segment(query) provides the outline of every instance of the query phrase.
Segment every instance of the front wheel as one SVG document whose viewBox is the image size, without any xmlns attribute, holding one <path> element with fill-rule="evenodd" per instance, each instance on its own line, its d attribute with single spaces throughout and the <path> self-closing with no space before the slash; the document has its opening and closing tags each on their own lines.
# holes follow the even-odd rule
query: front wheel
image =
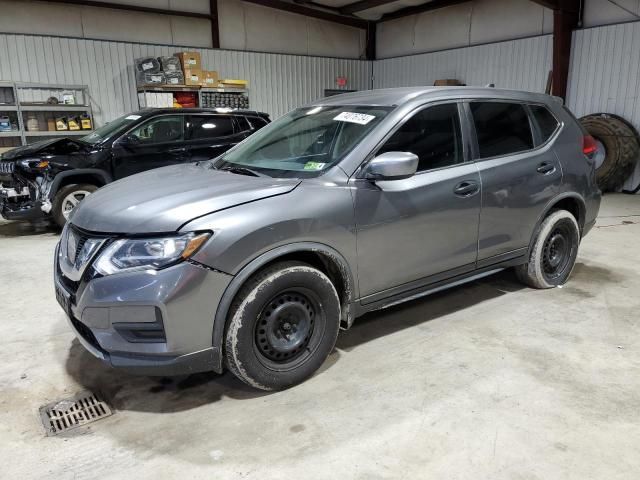
<svg viewBox="0 0 640 480">
<path fill-rule="evenodd" d="M 97 190 L 97 186 L 89 184 L 78 184 L 64 186 L 57 192 L 52 203 L 52 208 L 51 213 L 55 222 L 61 227 L 63 227 L 67 221 L 71 213 L 84 198 Z"/>
<path fill-rule="evenodd" d="M 531 287 L 541 289 L 551 288 L 566 283 L 573 269 L 577 256 L 580 239 L 580 232 L 578 224 L 574 216 L 566 210 L 556 210 L 549 214 L 542 223 L 538 234 L 531 249 L 529 260 L 527 264 L 516 267 L 516 273 L 519 280 Z"/>
<path fill-rule="evenodd" d="M 226 330 L 225 353 L 226 365 L 236 376 L 249 385 L 262 390 L 280 390 L 302 382 L 313 374 L 324 362 L 334 347 L 339 329 L 340 303 L 335 287 L 324 273 L 304 263 L 287 261 L 276 264 L 254 275 L 240 291 L 231 309 L 229 322 Z"/>
</svg>

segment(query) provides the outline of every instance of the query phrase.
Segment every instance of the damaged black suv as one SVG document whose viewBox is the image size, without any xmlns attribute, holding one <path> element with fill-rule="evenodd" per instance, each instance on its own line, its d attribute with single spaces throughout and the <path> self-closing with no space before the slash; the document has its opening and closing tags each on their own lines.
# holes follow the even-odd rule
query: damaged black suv
<svg viewBox="0 0 640 480">
<path fill-rule="evenodd" d="M 208 109 L 149 109 L 123 116 L 79 139 L 63 138 L 43 141 L 13 149 L 0 156 L 0 214 L 6 219 L 34 220 L 51 216 L 60 227 L 65 224 L 72 210 L 85 197 L 107 183 L 140 172 L 163 166 L 211 159 L 221 154 L 269 122 L 268 114 L 252 111 L 228 111 Z"/>
</svg>

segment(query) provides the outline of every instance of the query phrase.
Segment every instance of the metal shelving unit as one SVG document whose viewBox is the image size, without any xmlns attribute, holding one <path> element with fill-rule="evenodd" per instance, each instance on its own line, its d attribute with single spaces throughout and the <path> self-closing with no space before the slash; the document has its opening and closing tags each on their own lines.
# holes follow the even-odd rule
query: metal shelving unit
<svg viewBox="0 0 640 480">
<path fill-rule="evenodd" d="M 12 95 L 6 93 L 0 96 L 0 112 L 15 112 L 18 128 L 9 132 L 0 132 L 0 137 L 7 138 L 20 138 L 20 144 L 25 145 L 29 143 L 28 139 L 35 137 L 45 138 L 49 137 L 82 136 L 89 134 L 94 130 L 51 130 L 45 129 L 28 131 L 26 127 L 27 121 L 24 115 L 30 113 L 40 116 L 38 120 L 41 125 L 47 121 L 46 116 L 53 117 L 67 113 L 86 113 L 91 117 L 92 126 L 94 121 L 93 114 L 89 101 L 88 85 L 71 85 L 13 82 L 0 82 L 0 92 L 10 90 Z M 72 92 L 76 101 L 81 97 L 80 103 L 68 104 L 46 104 L 47 99 L 52 96 L 60 98 L 63 92 Z M 11 96 L 13 101 L 7 102 L 5 98 Z"/>
<path fill-rule="evenodd" d="M 248 98 L 249 90 L 244 88 L 227 88 L 217 87 L 215 88 L 198 86 L 178 85 L 141 85 L 137 87 L 137 93 L 158 92 L 192 92 L 197 93 L 198 105 L 203 108 L 203 94 L 210 93 L 237 94 L 247 96 Z M 145 108 L 140 105 L 140 99 L 139 102 L 139 108 Z"/>
</svg>

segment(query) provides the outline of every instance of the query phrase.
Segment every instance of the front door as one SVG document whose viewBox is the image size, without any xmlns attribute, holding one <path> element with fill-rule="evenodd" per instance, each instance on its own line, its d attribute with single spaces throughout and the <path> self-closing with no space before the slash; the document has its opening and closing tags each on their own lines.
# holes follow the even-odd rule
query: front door
<svg viewBox="0 0 640 480">
<path fill-rule="evenodd" d="M 475 101 L 468 104 L 477 139 L 476 163 L 479 169 L 482 183 L 482 208 L 479 233 L 478 267 L 485 266 L 525 254 L 530 242 L 534 228 L 540 215 L 549 201 L 558 194 L 562 179 L 561 167 L 549 141 L 560 126 L 546 107 L 501 101 Z"/>
<path fill-rule="evenodd" d="M 208 160 L 218 156 L 247 137 L 248 133 L 242 132 L 235 122 L 233 117 L 229 115 L 217 114 L 195 114 L 189 116 L 187 120 L 187 146 L 189 161 L 195 161 Z"/>
<path fill-rule="evenodd" d="M 155 168 L 181 163 L 185 161 L 184 115 L 162 115 L 153 118 L 142 124 L 126 135 L 126 137 L 115 142 L 113 148 L 113 169 L 115 178 L 119 179 L 137 173 Z"/>
<path fill-rule="evenodd" d="M 476 166 L 468 161 L 470 157 L 464 148 L 458 105 L 454 102 L 427 106 L 414 114 L 391 135 L 376 154 L 392 151 L 412 152 L 419 157 L 418 173 L 409 179 L 372 182 L 362 179 L 355 180 L 355 204 L 357 231 L 358 271 L 360 291 L 364 304 L 421 287 L 426 284 L 473 270 L 477 254 L 478 227 L 480 208 L 480 179 Z"/>
</svg>

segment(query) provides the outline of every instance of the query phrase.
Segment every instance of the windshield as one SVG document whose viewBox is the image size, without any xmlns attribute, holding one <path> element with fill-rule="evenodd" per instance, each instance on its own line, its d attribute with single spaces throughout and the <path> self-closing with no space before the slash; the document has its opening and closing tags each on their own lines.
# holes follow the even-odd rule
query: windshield
<svg viewBox="0 0 640 480">
<path fill-rule="evenodd" d="M 97 129 L 88 135 L 80 138 L 82 142 L 94 145 L 99 143 L 111 137 L 112 135 L 128 125 L 138 120 L 142 116 L 135 114 L 128 114 L 112 121 Z"/>
<path fill-rule="evenodd" d="M 336 164 L 382 120 L 393 109 L 388 107 L 354 106 L 320 106 L 297 109 L 282 117 L 254 134 L 245 141 L 216 160 L 213 166 L 219 169 L 250 169 L 255 172 L 273 177 L 314 177 Z"/>
</svg>

